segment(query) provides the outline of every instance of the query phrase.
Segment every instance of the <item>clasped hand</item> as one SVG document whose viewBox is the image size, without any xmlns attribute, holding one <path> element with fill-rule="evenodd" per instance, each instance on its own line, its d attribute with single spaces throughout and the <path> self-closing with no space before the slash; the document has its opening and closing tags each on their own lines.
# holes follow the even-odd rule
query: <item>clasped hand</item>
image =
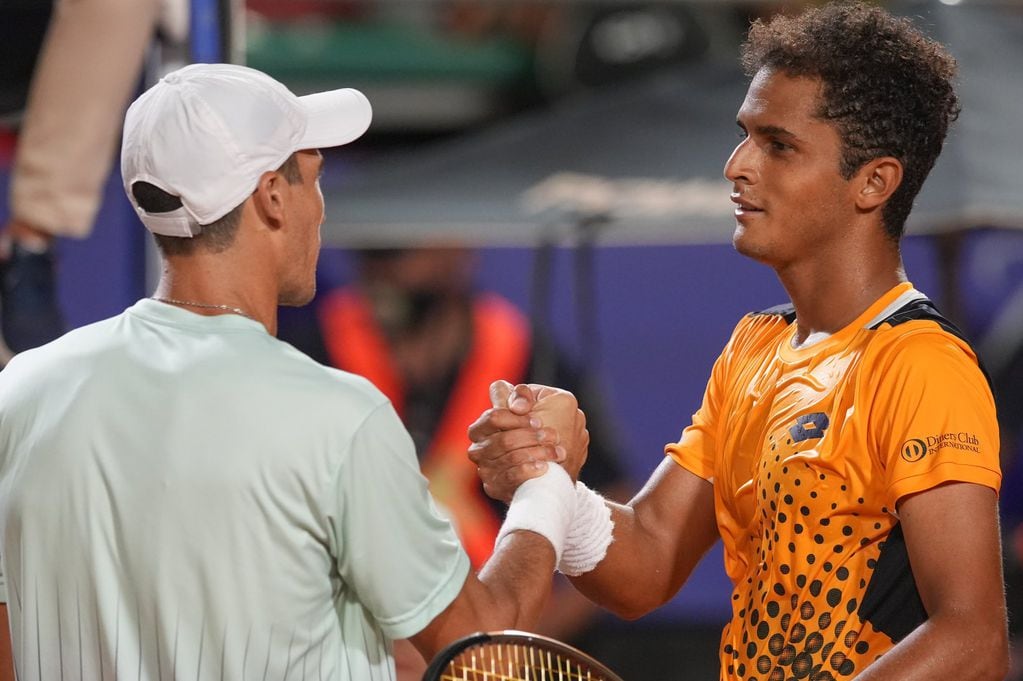
<svg viewBox="0 0 1023 681">
<path fill-rule="evenodd" d="M 543 474 L 549 462 L 560 463 L 575 481 L 586 458 L 589 442 L 585 415 L 578 407 L 577 400 L 571 392 L 537 384 L 520 384 L 514 386 L 507 381 L 499 380 L 490 385 L 492 408 L 483 413 L 469 429 L 471 444 L 468 455 L 476 465 L 486 493 L 494 499 L 509 502 L 518 486 L 527 480 Z"/>
</svg>

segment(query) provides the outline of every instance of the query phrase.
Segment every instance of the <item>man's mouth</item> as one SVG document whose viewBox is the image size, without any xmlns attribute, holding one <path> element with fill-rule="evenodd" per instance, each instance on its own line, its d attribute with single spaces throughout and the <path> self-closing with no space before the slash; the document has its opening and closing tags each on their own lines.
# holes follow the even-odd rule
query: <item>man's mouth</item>
<svg viewBox="0 0 1023 681">
<path fill-rule="evenodd" d="M 763 209 L 757 204 L 746 197 L 739 193 L 733 192 L 730 196 L 732 202 L 736 204 L 735 212 L 737 215 L 742 214 L 747 214 L 759 212 L 763 212 Z"/>
</svg>

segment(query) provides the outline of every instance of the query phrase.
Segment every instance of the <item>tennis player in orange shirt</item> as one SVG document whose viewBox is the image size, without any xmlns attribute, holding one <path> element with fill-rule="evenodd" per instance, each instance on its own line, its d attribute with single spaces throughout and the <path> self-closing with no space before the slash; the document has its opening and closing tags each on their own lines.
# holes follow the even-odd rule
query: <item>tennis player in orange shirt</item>
<svg viewBox="0 0 1023 681">
<path fill-rule="evenodd" d="M 792 303 L 742 318 L 713 368 L 701 407 L 641 492 L 627 505 L 610 504 L 578 484 L 575 519 L 559 566 L 587 596 L 626 618 L 640 617 L 673 597 L 714 541 L 723 541 L 726 569 L 733 583 L 731 619 L 723 631 L 719 653 L 722 680 L 855 679 L 859 681 L 1003 679 L 1009 661 L 996 501 L 1001 480 L 994 401 L 976 355 L 964 338 L 907 279 L 898 248 L 905 220 L 960 108 L 954 89 L 955 62 L 945 49 L 905 21 L 869 5 L 841 3 L 753 25 L 742 59 L 752 81 L 736 118 L 742 137 L 724 169 L 733 189 L 736 251 L 774 268 Z M 473 458 L 490 495 L 508 499 L 516 484 L 546 469 L 549 449 L 536 442 L 527 419 L 540 413 L 551 387 L 494 385 L 495 407 L 472 426 Z M 575 478 L 586 451 L 566 442 L 559 461 Z M 545 413 L 545 425 L 559 416 Z"/>
</svg>

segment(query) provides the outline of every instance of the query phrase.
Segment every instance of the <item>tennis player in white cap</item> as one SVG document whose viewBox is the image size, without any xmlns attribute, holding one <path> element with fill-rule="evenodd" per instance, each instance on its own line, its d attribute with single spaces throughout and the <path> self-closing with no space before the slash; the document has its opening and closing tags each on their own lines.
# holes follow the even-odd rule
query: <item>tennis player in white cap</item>
<svg viewBox="0 0 1023 681">
<path fill-rule="evenodd" d="M 531 626 L 547 593 L 576 497 L 569 476 L 557 466 L 515 498 L 493 559 L 475 576 L 450 524 L 436 512 L 408 436 L 387 399 L 364 379 L 319 365 L 275 338 L 277 306 L 302 304 L 312 299 L 324 206 L 318 180 L 323 160 L 318 149 L 351 143 L 369 127 L 372 109 L 363 94 L 347 88 L 298 98 L 267 75 L 239 65 L 191 65 L 165 77 L 128 108 L 120 163 L 126 191 L 143 224 L 154 234 L 165 263 L 158 289 L 122 313 L 17 356 L 0 375 L 0 557 L 16 670 L 21 679 L 393 679 L 390 640 L 409 637 L 427 658 L 458 636 L 478 630 Z M 558 425 L 563 437 L 586 439 L 585 423 L 576 411 L 576 422 Z M 553 449 L 556 435 L 536 422 Z"/>
</svg>

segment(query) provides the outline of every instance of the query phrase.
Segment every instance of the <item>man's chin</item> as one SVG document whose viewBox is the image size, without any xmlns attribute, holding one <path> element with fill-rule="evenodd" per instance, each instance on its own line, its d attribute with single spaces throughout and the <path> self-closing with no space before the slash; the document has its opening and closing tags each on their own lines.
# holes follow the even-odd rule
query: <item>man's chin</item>
<svg viewBox="0 0 1023 681">
<path fill-rule="evenodd" d="M 754 249 L 749 236 L 742 225 L 737 223 L 732 238 L 732 245 L 736 252 L 747 257 L 754 257 Z"/>
<path fill-rule="evenodd" d="M 295 292 L 282 292 L 278 300 L 278 306 L 285 307 L 301 307 L 311 303 L 315 296 L 316 290 L 315 285 L 311 289 Z"/>
<path fill-rule="evenodd" d="M 736 230 L 733 235 L 732 244 L 735 251 L 744 256 L 751 259 L 764 264 L 771 265 L 771 261 L 762 245 L 758 244 L 747 234 L 742 226 L 738 225 Z"/>
</svg>

